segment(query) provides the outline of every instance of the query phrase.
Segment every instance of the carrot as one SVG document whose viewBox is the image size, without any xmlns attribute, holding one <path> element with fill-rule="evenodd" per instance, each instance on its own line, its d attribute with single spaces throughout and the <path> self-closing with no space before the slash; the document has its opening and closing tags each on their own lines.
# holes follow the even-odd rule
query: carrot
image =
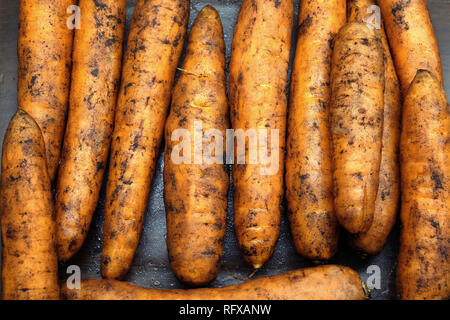
<svg viewBox="0 0 450 320">
<path fill-rule="evenodd" d="M 288 206 L 288 214 L 294 243 L 297 250 L 301 255 L 311 259 L 329 259 L 334 255 L 337 249 L 339 230 L 333 203 L 331 134 L 329 118 L 331 58 L 333 47 L 334 38 L 346 21 L 346 4 L 345 0 L 335 1 L 320 0 L 301 3 L 299 14 L 299 32 L 291 82 L 288 128 L 286 165 L 286 195 Z"/>
<path fill-rule="evenodd" d="M 297 270 L 281 275 L 261 278 L 237 285 L 221 288 L 208 288 L 184 290 L 167 290 L 143 288 L 130 283 L 111 280 L 101 280 L 91 279 L 82 281 L 80 290 L 70 290 L 66 287 L 62 287 L 62 296 L 67 299 L 74 300 L 361 300 L 365 298 L 365 293 L 359 275 L 350 268 L 333 265 L 329 265 Z"/>
<path fill-rule="evenodd" d="M 88 0 L 81 0 L 79 6 L 82 13 L 81 28 L 75 32 L 72 76 L 69 112 L 60 167 L 57 181 L 56 196 L 57 228 L 57 245 L 59 259 L 65 261 L 72 257 L 81 247 L 87 235 L 94 211 L 97 205 L 112 136 L 115 105 L 119 86 L 125 21 L 126 17 L 126 0 L 95 2 Z"/>
<path fill-rule="evenodd" d="M 406 95 L 409 86 L 415 76 L 418 69 L 427 69 L 434 73 L 442 84 L 443 81 L 441 60 L 438 45 L 429 14 L 426 0 L 383 0 L 378 2 L 385 25 L 396 68 L 401 84 L 403 94 Z"/>
<path fill-rule="evenodd" d="M 167 243 L 169 260 L 173 271 L 179 280 L 191 286 L 197 286 L 209 283 L 218 275 L 221 260 L 225 233 L 229 176 L 223 164 L 223 145 L 220 151 L 215 149 L 216 154 L 208 160 L 201 149 L 202 164 L 194 163 L 195 141 L 189 145 L 192 151 L 191 160 L 186 164 L 175 162 L 172 158 L 177 146 L 172 137 L 176 130 L 183 129 L 190 133 L 191 138 L 195 137 L 195 122 L 201 123 L 203 135 L 210 130 L 218 130 L 223 138 L 229 125 L 225 70 L 225 46 L 223 38 L 223 30 L 220 17 L 214 7 L 206 6 L 200 12 L 191 29 L 187 51 L 182 73 L 174 89 L 171 111 L 166 124 L 166 138 L 164 176 L 164 194 L 167 222 Z M 214 142 L 210 142 L 211 147 Z"/>
<path fill-rule="evenodd" d="M 19 9 L 18 58 L 18 108 L 24 110 L 36 120 L 42 132 L 45 141 L 47 161 L 50 179 L 53 180 L 57 171 L 64 132 L 69 91 L 73 32 L 66 24 L 69 17 L 66 13 L 69 6 L 76 4 L 75 0 L 63 0 L 59 1 L 49 0 L 20 0 Z"/>
<path fill-rule="evenodd" d="M 370 254 L 376 255 L 382 250 L 391 231 L 395 223 L 399 206 L 400 182 L 398 156 L 399 150 L 401 106 L 401 95 L 400 86 L 390 51 L 383 25 L 380 25 L 381 29 L 377 29 L 379 35 L 381 39 L 384 51 L 385 81 L 384 104 L 384 118 L 382 144 L 382 150 L 379 179 L 379 186 L 375 203 L 374 218 L 370 229 L 366 232 L 356 235 L 350 239 L 350 244 L 354 247 Z M 353 0 L 349 2 L 349 21 L 354 21 L 365 22 L 375 11 L 371 12 L 370 7 L 375 5 L 375 0 Z"/>
<path fill-rule="evenodd" d="M 235 164 L 233 170 L 234 192 L 234 214 L 235 230 L 240 249 L 246 261 L 256 269 L 260 268 L 271 256 L 279 235 L 283 194 L 284 156 L 287 107 L 286 91 L 293 22 L 293 5 L 291 0 L 272 1 L 262 0 L 243 0 L 234 34 L 230 66 L 230 102 L 232 127 L 236 132 L 240 129 L 247 133 L 251 130 L 258 132 L 262 129 L 267 131 L 269 151 L 261 144 L 254 150 L 246 143 L 245 151 L 257 151 L 258 163 L 250 163 L 250 155 L 245 155 L 246 159 L 245 164 Z M 274 159 L 268 166 L 262 160 L 264 152 L 269 153 L 269 158 Z"/>
<path fill-rule="evenodd" d="M 449 169 L 450 153 L 450 109 L 443 89 L 438 77 L 427 70 L 419 70 L 411 85 L 405 98 L 403 110 L 403 126 L 400 145 L 402 198 L 401 213 L 402 228 L 401 233 L 397 272 L 397 291 L 402 299 L 446 299 L 450 297 L 450 280 L 449 276 L 450 264 L 449 254 L 450 248 L 450 173 Z"/>
<path fill-rule="evenodd" d="M 351 233 L 367 232 L 372 224 L 379 181 L 379 175 L 381 156 L 383 126 L 384 74 L 383 51 L 382 44 L 377 32 L 362 23 L 353 22 L 346 25 L 341 29 L 335 41 L 335 46 L 332 59 L 331 84 L 331 125 L 333 149 L 333 162 L 334 200 L 337 217 L 340 224 Z"/>
<path fill-rule="evenodd" d="M 25 111 L 18 110 L 12 119 L 5 135 L 2 152 L 1 199 L 0 215 L 2 240 L 2 299 L 13 300 L 59 299 L 59 288 L 57 270 L 57 257 L 55 247 L 55 219 L 52 200 L 51 184 L 47 168 L 44 140 L 38 125 Z"/>
<path fill-rule="evenodd" d="M 168 110 L 176 68 L 183 48 L 189 13 L 189 1 L 167 0 L 140 0 L 136 5 L 131 24 L 127 47 L 124 58 L 121 86 L 116 109 L 115 126 L 111 148 L 110 165 L 106 194 L 103 248 L 101 263 L 102 276 L 111 279 L 122 278 L 129 270 L 140 236 L 149 193 L 151 180 L 154 172 Z"/>
</svg>

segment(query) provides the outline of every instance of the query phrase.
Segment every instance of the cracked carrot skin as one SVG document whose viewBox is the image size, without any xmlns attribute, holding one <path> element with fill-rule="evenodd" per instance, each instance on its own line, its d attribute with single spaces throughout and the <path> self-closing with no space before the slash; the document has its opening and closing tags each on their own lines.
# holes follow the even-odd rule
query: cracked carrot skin
<svg viewBox="0 0 450 320">
<path fill-rule="evenodd" d="M 278 152 L 278 170 L 275 174 L 263 175 L 261 170 L 269 166 L 262 164 L 249 164 L 248 145 L 246 149 L 246 164 L 236 164 L 233 168 L 234 194 L 234 216 L 235 230 L 240 249 L 245 260 L 257 270 L 271 257 L 279 235 L 283 194 L 284 156 L 287 109 L 286 88 L 287 84 L 293 22 L 293 4 L 291 0 L 272 1 L 264 0 L 244 0 L 238 18 L 233 40 L 230 67 L 230 102 L 232 126 L 234 130 L 242 129 L 243 131 L 264 129 L 268 130 L 279 130 L 279 146 L 271 145 L 270 131 L 268 144 L 270 153 Z M 260 160 L 264 148 L 259 147 L 257 151 Z"/>
<path fill-rule="evenodd" d="M 260 278 L 236 285 L 222 288 L 206 288 L 182 290 L 147 289 L 128 282 L 123 282 L 112 280 L 105 280 L 91 279 L 81 281 L 81 290 L 70 290 L 66 287 L 62 287 L 62 297 L 71 300 L 362 300 L 366 298 L 359 275 L 350 268 L 336 265 L 328 265 L 292 271 L 281 275 Z"/>
<path fill-rule="evenodd" d="M 340 29 L 346 22 L 346 0 L 319 0 L 302 2 L 299 13 L 299 32 L 291 82 L 288 128 L 286 165 L 286 194 L 288 205 L 288 213 L 293 239 L 297 252 L 310 259 L 329 259 L 334 255 L 337 249 L 339 233 L 339 228 L 334 209 L 333 199 L 331 134 L 329 117 L 331 57 L 334 39 Z"/>
<path fill-rule="evenodd" d="M 73 32 L 67 25 L 70 14 L 65 13 L 69 6 L 76 4 L 75 0 L 20 0 L 19 7 L 18 60 L 18 108 L 24 110 L 32 116 L 38 124 L 44 137 L 49 174 L 52 181 L 56 176 L 65 127 L 66 116 L 69 94 Z"/>
<path fill-rule="evenodd" d="M 380 0 L 378 2 L 385 25 L 386 31 L 393 56 L 397 73 L 401 83 L 403 95 L 406 95 L 408 89 L 418 69 L 424 69 L 429 70 L 434 73 L 441 83 L 443 83 L 441 58 L 438 45 L 428 10 L 426 0 Z"/>
<path fill-rule="evenodd" d="M 349 232 L 353 234 L 368 231 L 372 223 L 374 214 L 376 197 L 378 192 L 382 145 L 384 98 L 384 73 L 383 50 L 381 40 L 376 31 L 361 23 L 353 22 L 345 25 L 340 31 L 336 39 L 332 60 L 331 83 L 331 126 L 333 149 L 333 166 L 334 200 L 336 213 L 339 223 Z"/>
<path fill-rule="evenodd" d="M 38 125 L 24 110 L 18 110 L 12 119 L 5 135 L 2 152 L 2 163 L 0 211 L 2 242 L 2 299 L 9 300 L 36 300 L 59 299 L 59 289 L 57 267 L 57 256 L 55 246 L 55 228 L 56 224 L 52 199 L 51 182 L 48 174 L 44 140 Z"/>
<path fill-rule="evenodd" d="M 450 108 L 439 78 L 427 70 L 419 70 L 406 95 L 403 108 L 403 122 L 400 147 L 401 153 L 401 176 L 402 194 L 401 217 L 402 228 L 401 232 L 397 271 L 397 290 L 401 299 L 448 299 L 450 295 L 450 261 L 449 257 L 450 247 L 450 173 L 449 169 L 450 151 Z"/>
<path fill-rule="evenodd" d="M 392 229 L 395 223 L 399 208 L 400 183 L 399 160 L 400 123 L 401 113 L 401 95 L 400 84 L 398 79 L 386 36 L 383 25 L 381 25 L 381 29 L 377 30 L 381 39 L 384 51 L 385 81 L 384 104 L 384 115 L 381 159 L 378 191 L 375 203 L 374 219 L 370 228 L 368 231 L 352 236 L 349 241 L 351 246 L 370 254 L 375 255 L 381 252 Z M 353 0 L 348 2 L 348 21 L 355 21 L 364 22 L 373 13 L 368 13 L 368 8 L 376 3 L 374 0 Z"/>
<path fill-rule="evenodd" d="M 102 276 L 111 279 L 119 279 L 125 276 L 131 265 L 140 237 L 152 178 L 155 168 L 168 110 L 176 68 L 183 49 L 189 14 L 189 1 L 171 0 L 140 0 L 136 5 L 131 23 L 127 47 L 124 58 L 121 86 L 116 109 L 115 126 L 111 147 L 109 175 L 106 192 L 103 249 L 101 261 Z"/>
<path fill-rule="evenodd" d="M 212 6 L 207 6 L 200 11 L 191 29 L 183 70 L 174 89 L 171 111 L 166 123 L 166 138 L 164 176 L 164 194 L 167 222 L 167 244 L 170 266 L 180 281 L 191 286 L 205 285 L 215 279 L 220 267 L 225 233 L 229 176 L 223 161 L 224 149 L 220 150 L 218 163 L 213 164 L 205 163 L 206 159 L 204 154 L 202 164 L 181 164 L 173 162 L 173 150 L 179 142 L 171 140 L 174 130 L 183 129 L 188 130 L 193 138 L 195 134 L 194 121 L 201 121 L 203 133 L 208 130 L 218 130 L 224 138 L 229 124 L 225 69 L 225 47 L 222 24 L 217 12 Z M 193 142 L 189 147 L 191 148 L 191 160 L 194 160 L 195 147 Z M 205 146 L 212 146 L 211 139 L 205 141 Z M 212 161 L 218 161 L 211 152 Z"/>
<path fill-rule="evenodd" d="M 57 182 L 56 195 L 57 230 L 57 246 L 59 259 L 65 261 L 71 258 L 81 247 L 87 235 L 94 212 L 98 201 L 112 136 L 115 106 L 119 86 L 125 21 L 126 17 L 126 1 L 101 1 L 81 0 L 79 6 L 82 13 L 81 18 L 81 29 L 75 31 L 73 59 L 73 65 L 69 112 Z"/>
</svg>

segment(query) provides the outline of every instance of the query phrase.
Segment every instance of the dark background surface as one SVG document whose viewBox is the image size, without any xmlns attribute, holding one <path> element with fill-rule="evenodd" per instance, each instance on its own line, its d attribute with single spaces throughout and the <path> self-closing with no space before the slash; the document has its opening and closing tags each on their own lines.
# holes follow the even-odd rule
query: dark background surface
<svg viewBox="0 0 450 320">
<path fill-rule="evenodd" d="M 163 161 L 161 153 L 153 180 L 144 227 L 132 268 L 125 280 L 131 281 L 142 286 L 157 288 L 183 288 L 172 273 L 168 263 L 165 239 L 166 233 L 162 175 Z M 9 121 L 17 107 L 17 58 L 16 51 L 18 20 L 18 0 L 0 0 L 0 141 L 2 141 Z M 367 268 L 373 264 L 381 269 L 381 289 L 373 289 L 371 295 L 373 299 L 395 299 L 395 272 L 398 247 L 399 227 L 398 222 L 383 251 L 378 256 L 368 257 L 349 249 L 346 244 L 346 234 L 342 234 L 338 254 L 328 262 L 351 267 L 359 272 L 363 281 L 368 278 Z M 100 277 L 100 259 L 102 244 L 104 201 L 104 187 L 101 193 L 101 199 L 96 210 L 89 235 L 81 251 L 68 263 L 60 266 L 60 276 L 65 279 L 67 265 L 77 265 L 81 267 L 83 278 Z M 231 188 L 229 196 L 228 218 L 222 269 L 216 280 L 210 284 L 211 288 L 240 283 L 231 274 L 241 277 L 247 277 L 253 270 L 241 258 L 234 233 Z M 279 240 L 272 258 L 255 277 L 278 274 L 291 270 L 315 265 L 313 263 L 299 256 L 294 249 L 286 217 L 284 216 Z M 428 5 L 440 48 L 443 66 L 446 93 L 450 92 L 450 18 L 450 0 L 429 0 Z M 219 12 L 223 22 L 227 51 L 227 62 L 229 61 L 233 31 L 240 5 L 242 0 L 191 0 L 190 26 L 202 7 L 208 4 L 214 6 Z M 127 30 L 136 0 L 127 0 Z M 297 15 L 299 0 L 294 0 Z"/>
</svg>

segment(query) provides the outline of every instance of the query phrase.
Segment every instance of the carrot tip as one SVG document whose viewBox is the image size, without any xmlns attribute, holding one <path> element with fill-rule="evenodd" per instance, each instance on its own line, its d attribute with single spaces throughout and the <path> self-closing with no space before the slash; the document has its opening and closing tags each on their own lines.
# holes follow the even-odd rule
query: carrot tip
<svg viewBox="0 0 450 320">
<path fill-rule="evenodd" d="M 247 277 L 244 278 L 240 277 L 237 276 L 230 271 L 229 271 L 227 267 L 224 267 L 225 272 L 235 279 L 241 281 L 247 281 L 254 277 L 254 275 L 261 269 L 254 269 L 252 273 Z"/>
<path fill-rule="evenodd" d="M 362 288 L 364 292 L 365 296 L 366 299 L 370 299 L 370 289 L 364 281 L 361 281 L 362 284 Z"/>
</svg>

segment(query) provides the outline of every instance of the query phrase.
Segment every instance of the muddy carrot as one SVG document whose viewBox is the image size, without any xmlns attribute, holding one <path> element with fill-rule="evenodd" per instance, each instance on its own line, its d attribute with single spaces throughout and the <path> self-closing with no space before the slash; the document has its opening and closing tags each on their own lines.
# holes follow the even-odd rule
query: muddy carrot
<svg viewBox="0 0 450 320">
<path fill-rule="evenodd" d="M 381 161 L 383 125 L 384 99 L 384 73 L 383 50 L 381 40 L 376 31 L 363 23 L 353 22 L 345 25 L 340 31 L 335 41 L 335 46 L 332 60 L 331 83 L 331 126 L 333 149 L 333 165 L 334 199 L 336 213 L 339 223 L 348 231 L 353 234 L 368 231 L 372 223 L 374 214 L 376 198 L 379 184 L 379 173 Z"/>
<path fill-rule="evenodd" d="M 0 214 L 2 241 L 2 299 L 11 300 L 34 300 L 59 299 L 59 289 L 57 267 L 57 256 L 55 246 L 55 229 L 56 225 L 53 205 L 50 179 L 48 174 L 44 140 L 38 125 L 26 112 L 19 110 L 12 119 L 5 135 L 2 152 L 2 169 L 0 191 Z"/>
<path fill-rule="evenodd" d="M 284 158 L 287 106 L 286 91 L 293 22 L 293 4 L 291 0 L 272 1 L 262 0 L 244 0 L 238 18 L 233 40 L 230 67 L 230 102 L 232 127 L 236 132 L 240 129 L 246 133 L 259 135 L 254 141 L 259 140 L 257 147 L 245 143 L 245 163 L 236 163 L 233 168 L 234 194 L 234 218 L 236 234 L 243 258 L 257 270 L 271 257 L 279 235 L 283 194 Z M 251 156 L 252 151 L 256 151 L 257 159 Z M 265 139 L 261 134 L 262 130 L 268 134 Z M 237 144 L 236 153 L 241 153 L 241 149 Z M 268 154 L 269 161 L 265 161 L 264 153 Z M 266 140 L 266 145 L 260 142 Z"/>
<path fill-rule="evenodd" d="M 288 124 L 286 167 L 286 194 L 288 205 L 288 214 L 294 243 L 297 250 L 300 254 L 311 259 L 328 259 L 333 256 L 337 248 L 339 229 L 334 209 L 333 198 L 331 137 L 329 115 L 331 58 L 335 36 L 346 21 L 346 1 L 336 1 L 306 1 L 301 4 L 299 14 L 299 32 L 291 82 Z"/>
<path fill-rule="evenodd" d="M 152 178 L 156 164 L 168 110 L 175 73 L 183 47 L 187 26 L 189 11 L 189 1 L 165 0 L 140 0 L 136 5 L 131 23 L 127 47 L 124 58 L 121 86 L 116 109 L 115 125 L 110 154 L 110 166 L 106 192 L 103 249 L 101 261 L 102 276 L 111 279 L 121 278 L 129 271 L 140 237 Z"/>
<path fill-rule="evenodd" d="M 225 232 L 229 175 L 223 163 L 226 131 L 229 126 L 228 107 L 226 91 L 225 62 L 225 47 L 221 20 L 216 10 L 209 5 L 201 10 L 192 27 L 182 72 L 174 89 L 171 111 L 166 124 L 166 141 L 164 169 L 164 194 L 167 222 L 167 243 L 169 260 L 173 271 L 179 280 L 191 286 L 197 286 L 209 283 L 217 276 L 221 262 Z M 195 127 L 196 123 L 201 124 L 203 134 L 207 135 L 210 130 L 214 130 L 214 137 L 205 137 L 205 145 L 200 151 L 201 163 L 194 163 L 196 151 L 193 139 L 190 146 L 192 154 L 189 163 L 179 163 L 172 158 L 180 141 L 172 141 L 172 134 L 179 129 L 188 130 L 192 139 L 196 136 Z M 211 139 L 222 139 L 220 151 L 215 146 Z M 206 146 L 214 148 L 214 152 L 208 152 Z M 220 131 L 220 136 L 215 136 Z"/>
<path fill-rule="evenodd" d="M 401 153 L 401 186 L 402 190 L 401 221 L 402 225 L 397 272 L 397 290 L 401 299 L 448 299 L 450 295 L 450 280 L 449 276 L 450 264 L 449 254 L 450 250 L 450 173 L 449 169 L 450 151 L 450 139 L 449 135 L 450 121 L 450 108 L 443 89 L 438 77 L 425 70 L 419 70 L 406 95 L 403 108 L 403 120 L 400 147 Z"/>
<path fill-rule="evenodd" d="M 375 26 L 381 39 L 384 51 L 385 79 L 384 106 L 384 117 L 381 160 L 378 191 L 375 203 L 374 219 L 369 230 L 351 237 L 350 244 L 354 247 L 370 254 L 377 254 L 382 250 L 391 231 L 394 226 L 398 212 L 399 206 L 400 185 L 399 162 L 398 156 L 399 152 L 401 105 L 401 91 L 399 82 L 384 29 L 383 25 L 381 22 L 379 26 Z M 375 13 L 373 7 L 375 4 L 375 0 L 353 0 L 348 2 L 348 21 L 368 22 L 370 17 Z"/>
<path fill-rule="evenodd" d="M 64 133 L 69 94 L 73 29 L 69 28 L 68 23 L 70 15 L 66 13 L 70 6 L 77 3 L 73 0 L 20 0 L 19 5 L 18 61 L 18 108 L 26 111 L 38 124 L 44 137 L 50 180 L 54 179 L 56 175 Z"/>
<path fill-rule="evenodd" d="M 126 0 L 97 2 L 89 0 L 81 0 L 79 6 L 82 13 L 81 29 L 75 31 L 72 78 L 68 118 L 57 182 L 56 195 L 57 227 L 57 245 L 59 259 L 66 261 L 78 251 L 86 238 L 94 210 L 97 205 L 112 136 L 115 105 L 119 86 L 126 7 Z"/>
<path fill-rule="evenodd" d="M 442 82 L 442 70 L 441 59 L 438 46 L 433 27 L 428 10 L 426 0 L 382 0 L 378 2 L 385 25 L 398 76 L 400 80 L 403 94 L 406 95 L 408 89 L 418 69 L 427 69 L 434 73 L 438 79 Z"/>
</svg>

